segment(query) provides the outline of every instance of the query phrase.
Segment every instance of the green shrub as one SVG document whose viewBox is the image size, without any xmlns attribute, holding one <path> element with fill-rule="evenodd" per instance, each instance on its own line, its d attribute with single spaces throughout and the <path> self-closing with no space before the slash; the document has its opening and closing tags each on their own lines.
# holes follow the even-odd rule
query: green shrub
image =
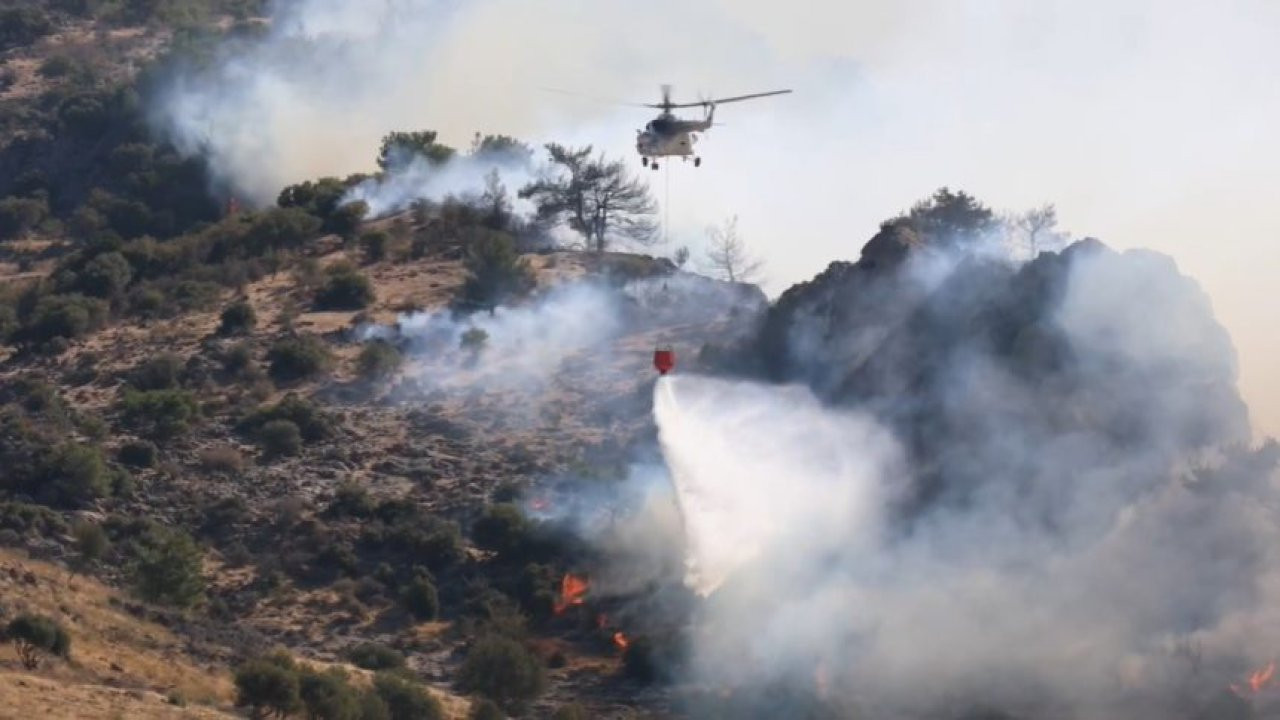
<svg viewBox="0 0 1280 720">
<path fill-rule="evenodd" d="M 158 440 L 171 439 L 187 432 L 190 426 L 199 416 L 199 407 L 195 398 L 190 392 L 182 390 L 157 390 L 143 391 L 127 390 L 121 405 L 123 419 L 127 424 L 148 436 Z"/>
<path fill-rule="evenodd" d="M 110 490 L 110 476 L 100 450 L 96 447 L 74 443 L 65 443 L 54 448 L 42 462 L 40 495 L 59 505 L 70 506 L 84 505 L 106 495 Z"/>
<path fill-rule="evenodd" d="M 66 533 L 68 527 L 60 514 L 44 506 L 10 501 L 0 503 L 0 530 L 12 531 L 21 535 L 33 535 L 39 537 L 52 537 Z"/>
<path fill-rule="evenodd" d="M 261 255 L 271 250 L 279 250 L 299 247 L 316 235 L 322 224 L 320 219 L 300 208 L 272 208 L 256 215 L 245 238 L 249 251 L 255 255 Z"/>
<path fill-rule="evenodd" d="M 154 443 L 144 440 L 140 441 L 127 441 L 118 449 L 116 457 L 119 462 L 127 466 L 137 468 L 148 468 L 154 466 L 158 453 L 158 449 Z"/>
<path fill-rule="evenodd" d="M 375 295 L 372 285 L 368 278 L 351 265 L 346 263 L 338 263 L 326 269 L 323 283 L 315 296 L 314 305 L 318 310 L 357 310 L 365 308 L 374 301 Z"/>
<path fill-rule="evenodd" d="M 380 339 L 376 339 L 364 345 L 357 361 L 358 370 L 361 377 L 370 381 L 382 380 L 390 377 L 397 372 L 403 361 L 403 357 L 397 348 L 389 342 Z"/>
<path fill-rule="evenodd" d="M 137 548 L 137 558 L 132 568 L 133 582 L 140 596 L 149 601 L 179 607 L 191 607 L 204 593 L 204 580 L 202 570 L 202 551 L 190 536 L 179 530 L 156 528 L 144 537 Z"/>
<path fill-rule="evenodd" d="M 475 353 L 481 352 L 487 343 L 489 336 L 485 330 L 477 327 L 471 327 L 462 334 L 460 341 L 460 347 L 465 350 Z"/>
<path fill-rule="evenodd" d="M 162 353 L 154 357 L 145 360 L 130 373 L 129 384 L 137 390 L 144 391 L 169 390 L 179 387 L 184 365 L 182 359 L 171 353 Z"/>
<path fill-rule="evenodd" d="M 246 300 L 237 300 L 226 307 L 221 314 L 220 321 L 219 334 L 226 335 L 244 334 L 252 331 L 256 324 L 256 314 L 251 304 Z"/>
<path fill-rule="evenodd" d="M 345 672 L 338 668 L 332 668 L 323 672 L 318 672 L 305 667 L 299 673 L 299 697 L 309 720 L 360 720 L 360 695 L 350 686 Z"/>
<path fill-rule="evenodd" d="M 407 611 L 417 619 L 423 621 L 434 620 L 439 614 L 439 601 L 436 587 L 428 577 L 419 576 L 410 581 L 403 589 L 401 593 L 401 601 Z"/>
<path fill-rule="evenodd" d="M 38 667 L 43 656 L 48 655 L 69 659 L 70 655 L 71 639 L 65 628 L 55 620 L 46 616 L 31 614 L 22 614 L 10 621 L 5 630 L 5 635 L 15 646 L 25 668 L 32 671 Z"/>
<path fill-rule="evenodd" d="M 496 635 L 489 635 L 477 641 L 469 651 L 458 674 L 458 683 L 461 691 L 481 694 L 497 703 L 509 712 L 519 712 L 527 702 L 535 698 L 542 692 L 545 685 L 545 674 L 541 663 L 521 644 L 509 638 Z"/>
<path fill-rule="evenodd" d="M 76 565 L 83 569 L 88 568 L 105 554 L 110 544 L 105 531 L 100 525 L 87 521 L 78 521 L 72 529 L 77 555 Z"/>
<path fill-rule="evenodd" d="M 237 428 L 240 432 L 256 437 L 262 426 L 273 420 L 287 420 L 293 423 L 299 428 L 302 438 L 307 442 L 318 442 L 332 437 L 335 432 L 335 425 L 331 417 L 312 403 L 292 393 L 287 395 L 277 404 L 269 407 L 261 407 L 238 423 Z"/>
<path fill-rule="evenodd" d="M 128 261 L 121 253 L 112 251 L 98 255 L 87 263 L 79 274 L 78 287 L 88 295 L 100 298 L 112 298 L 122 294 L 133 278 L 133 270 Z"/>
<path fill-rule="evenodd" d="M 508 557 L 516 556 L 526 549 L 529 543 L 530 524 L 516 505 L 509 503 L 500 503 L 486 507 L 482 515 L 473 525 L 472 535 L 476 545 L 484 549 L 491 550 Z"/>
<path fill-rule="evenodd" d="M 369 207 L 366 202 L 357 200 L 345 204 L 332 211 L 326 219 L 323 226 L 325 230 L 340 235 L 345 238 L 352 237 L 369 211 Z"/>
<path fill-rule="evenodd" d="M 42 199 L 11 197 L 0 199 L 0 240 L 13 239 L 21 236 L 42 222 L 48 214 L 48 204 Z"/>
<path fill-rule="evenodd" d="M 347 479 L 338 484 L 333 499 L 328 507 L 328 513 L 334 517 L 343 517 L 366 518 L 373 514 L 375 506 L 371 497 L 366 488 L 355 481 Z"/>
<path fill-rule="evenodd" d="M 360 237 L 360 245 L 363 251 L 363 255 L 366 262 L 379 262 L 385 258 L 390 241 L 390 237 L 386 232 L 380 231 L 373 231 L 364 233 Z"/>
<path fill-rule="evenodd" d="M 280 419 L 270 421 L 264 424 L 258 432 L 258 441 L 263 451 L 265 457 L 269 459 L 297 455 L 302 451 L 302 437 L 301 432 L 296 424 L 289 420 Z"/>
<path fill-rule="evenodd" d="M 236 706 L 252 708 L 255 717 L 262 717 L 269 713 L 273 713 L 282 718 L 299 709 L 302 705 L 298 673 L 291 667 L 286 667 L 269 659 L 258 658 L 241 665 L 235 672 L 235 683 L 237 690 Z"/>
<path fill-rule="evenodd" d="M 460 293 L 460 300 L 465 307 L 478 309 L 482 308 L 492 310 L 499 304 L 524 296 L 537 284 L 529 262 L 519 256 L 512 238 L 505 233 L 493 231 L 479 231 L 469 244 L 464 264 L 468 274 Z"/>
<path fill-rule="evenodd" d="M 40 298 L 27 321 L 18 333 L 19 339 L 37 344 L 46 343 L 57 338 L 75 339 L 100 326 L 106 319 L 107 307 L 101 300 L 73 294 L 65 295 L 47 295 Z"/>
<path fill-rule="evenodd" d="M 317 337 L 309 335 L 283 339 L 274 344 L 268 352 L 269 373 L 276 382 L 289 382 L 305 380 L 325 372 L 331 366 L 332 356 L 326 344 Z"/>
<path fill-rule="evenodd" d="M 352 647 L 347 654 L 348 659 L 359 668 L 374 671 L 399 669 L 405 666 L 405 658 L 402 653 L 387 645 L 375 642 L 366 642 Z"/>
<path fill-rule="evenodd" d="M 376 693 L 386 705 L 391 720 L 441 720 L 445 717 L 441 705 L 423 686 L 394 674 L 378 673 L 374 679 L 374 689 Z"/>
<path fill-rule="evenodd" d="M 31 44 L 54 31 L 54 25 L 43 10 L 36 7 L 24 7 L 19 5 L 0 9 L 0 52 Z"/>
</svg>

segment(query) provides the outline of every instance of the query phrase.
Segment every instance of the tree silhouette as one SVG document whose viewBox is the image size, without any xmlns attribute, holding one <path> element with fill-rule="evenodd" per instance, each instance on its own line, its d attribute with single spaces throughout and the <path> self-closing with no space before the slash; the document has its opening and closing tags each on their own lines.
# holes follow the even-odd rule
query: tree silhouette
<svg viewBox="0 0 1280 720">
<path fill-rule="evenodd" d="M 569 228 L 583 236 L 586 247 L 597 252 L 603 252 L 611 243 L 623 241 L 647 245 L 655 241 L 657 226 L 654 220 L 656 205 L 644 183 L 629 174 L 623 161 L 608 161 L 603 155 L 593 155 L 593 147 L 569 148 L 552 142 L 546 146 L 551 158 L 552 168 L 548 174 L 520 189 L 519 196 L 530 200 L 536 205 L 538 220 L 548 224 L 566 222 Z"/>
</svg>

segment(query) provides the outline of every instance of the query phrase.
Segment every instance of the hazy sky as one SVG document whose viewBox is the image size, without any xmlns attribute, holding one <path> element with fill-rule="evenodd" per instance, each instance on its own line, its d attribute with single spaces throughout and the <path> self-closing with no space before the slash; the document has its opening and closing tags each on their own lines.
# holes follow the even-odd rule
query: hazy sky
<svg viewBox="0 0 1280 720">
<path fill-rule="evenodd" d="M 301 0 L 277 6 L 274 34 L 261 47 L 240 51 L 219 82 L 180 84 L 165 108 L 171 122 L 192 137 L 208 138 L 224 169 L 246 192 L 272 198 L 282 181 L 371 169 L 378 139 L 388 129 L 434 128 L 463 145 L 475 131 L 514 133 L 533 141 L 589 142 L 634 161 L 664 201 L 669 187 L 672 245 L 700 242 L 703 226 L 737 213 L 742 234 L 766 261 L 771 293 L 813 275 L 833 259 L 852 259 L 882 221 L 943 185 L 965 189 L 1001 211 L 1055 202 L 1066 230 L 1099 237 L 1115 247 L 1147 247 L 1167 252 L 1206 289 L 1240 353 L 1241 383 L 1259 429 L 1280 435 L 1280 335 L 1270 327 L 1280 310 L 1271 275 L 1280 268 L 1280 141 L 1280 4 L 1266 0 L 1037 0 L 874 0 L 725 0 L 577 1 Z M 678 100 L 789 87 L 797 94 L 721 107 L 718 118 L 726 123 L 701 139 L 702 165 L 643 172 L 632 148 L 635 130 L 649 118 L 645 111 L 543 92 L 546 86 L 641 102 L 655 101 L 660 82 L 674 83 Z M 1161 307 L 1150 307 L 1151 322 L 1161 322 Z"/>
</svg>

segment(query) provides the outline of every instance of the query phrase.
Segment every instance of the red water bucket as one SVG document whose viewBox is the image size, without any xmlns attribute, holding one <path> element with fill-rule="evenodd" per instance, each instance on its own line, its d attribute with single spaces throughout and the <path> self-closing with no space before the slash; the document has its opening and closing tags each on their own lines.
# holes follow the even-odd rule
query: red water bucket
<svg viewBox="0 0 1280 720">
<path fill-rule="evenodd" d="M 673 349 L 667 347 L 655 349 L 654 353 L 653 362 L 655 368 L 661 375 L 665 375 L 675 367 L 675 354 Z"/>
</svg>

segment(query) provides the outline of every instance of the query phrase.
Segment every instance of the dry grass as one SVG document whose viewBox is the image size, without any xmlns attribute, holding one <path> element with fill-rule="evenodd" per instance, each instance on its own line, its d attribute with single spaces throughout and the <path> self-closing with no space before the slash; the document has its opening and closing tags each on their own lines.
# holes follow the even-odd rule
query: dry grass
<svg viewBox="0 0 1280 720">
<path fill-rule="evenodd" d="M 34 674 L 24 670 L 10 647 L 0 647 L 0 717 L 151 718 L 184 717 L 235 717 L 228 713 L 233 697 L 232 681 L 226 668 L 202 666 L 185 653 L 185 642 L 163 627 L 135 618 L 122 609 L 120 594 L 84 577 L 70 578 L 65 570 L 3 549 L 0 553 L 0 594 L 4 596 L 5 610 L 12 614 L 27 611 L 49 615 L 65 625 L 72 637 L 71 662 L 48 662 Z M 183 709 L 167 703 L 170 696 L 184 699 L 189 705 Z"/>
</svg>

